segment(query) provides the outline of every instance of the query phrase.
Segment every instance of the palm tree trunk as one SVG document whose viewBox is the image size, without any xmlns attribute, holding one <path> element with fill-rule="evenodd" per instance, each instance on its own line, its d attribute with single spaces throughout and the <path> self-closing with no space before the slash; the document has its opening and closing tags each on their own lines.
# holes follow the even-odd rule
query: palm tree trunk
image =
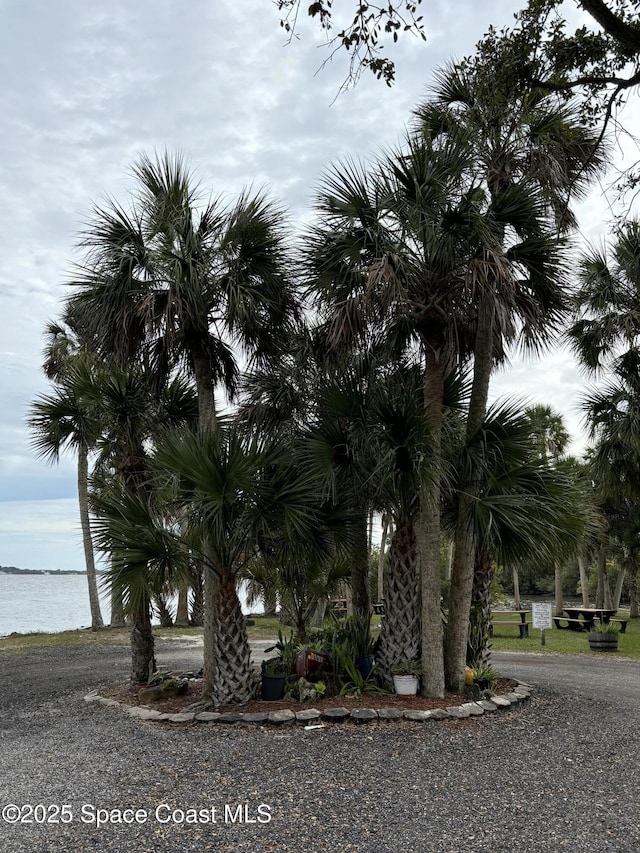
<svg viewBox="0 0 640 853">
<path fill-rule="evenodd" d="M 420 616 L 420 586 L 417 565 L 416 541 L 414 527 L 411 520 L 406 520 L 396 526 L 391 540 L 384 598 L 385 606 L 385 614 L 381 623 L 379 647 L 376 656 L 377 667 L 388 678 L 392 668 L 401 661 L 412 661 L 420 659 L 421 643 Z"/>
<path fill-rule="evenodd" d="M 192 361 L 197 392 L 198 404 L 198 418 L 199 428 L 201 432 L 208 429 L 215 429 L 217 425 L 214 388 L 210 358 L 205 353 L 197 352 L 192 352 Z"/>
<path fill-rule="evenodd" d="M 218 620 L 218 610 L 219 582 L 217 577 L 210 568 L 205 568 L 204 573 L 203 626 L 203 675 L 202 692 L 203 698 L 209 698 L 216 695 L 218 675 L 218 663 L 220 628 Z M 204 543 L 206 551 L 208 543 Z"/>
<path fill-rule="evenodd" d="M 351 589 L 353 613 L 365 617 L 370 615 L 370 600 L 368 578 L 369 572 L 368 517 L 366 508 L 359 508 L 355 526 L 355 540 L 352 552 Z"/>
<path fill-rule="evenodd" d="M 245 702 L 253 697 L 255 690 L 255 683 L 250 662 L 250 649 L 240 602 L 237 592 L 235 578 L 231 572 L 226 570 L 216 585 L 217 605 L 215 609 L 219 632 L 219 645 L 216 651 L 216 665 L 217 673 L 211 693 L 215 705 L 238 704 Z"/>
<path fill-rule="evenodd" d="M 176 627 L 186 627 L 189 625 L 188 598 L 189 585 L 187 579 L 180 579 L 178 586 L 178 597 L 175 621 Z"/>
<path fill-rule="evenodd" d="M 83 445 L 78 450 L 77 478 L 81 527 L 86 568 L 90 608 L 92 623 L 92 631 L 103 627 L 103 620 L 101 614 L 92 540 L 90 526 L 88 492 L 88 449 Z"/>
<path fill-rule="evenodd" d="M 382 603 L 384 594 L 384 568 L 386 543 L 389 527 L 389 516 L 385 514 L 382 520 L 382 533 L 378 560 L 377 575 L 377 601 Z"/>
<path fill-rule="evenodd" d="M 450 581 L 452 576 L 453 559 L 454 547 L 454 543 L 453 539 L 449 539 L 447 547 L 447 559 L 445 573 L 445 580 Z"/>
<path fill-rule="evenodd" d="M 202 692 L 204 697 L 217 697 L 218 691 L 220 642 L 219 601 L 219 579 L 210 567 L 213 565 L 213 552 L 209 542 L 206 538 L 202 544 L 204 557 L 203 645 L 203 679 Z M 196 349 L 191 352 L 198 402 L 198 427 L 201 434 L 216 428 L 217 422 L 215 403 L 214 385 L 210 359 L 206 353 Z"/>
<path fill-rule="evenodd" d="M 491 620 L 491 590 L 494 573 L 494 567 L 489 552 L 485 549 L 477 549 L 475 556 L 471 611 L 472 617 L 467 648 L 467 665 L 474 666 L 481 662 L 488 663 L 490 659 L 489 640 L 489 624 Z"/>
<path fill-rule="evenodd" d="M 475 539 L 472 511 L 479 489 L 479 472 L 471 472 L 470 476 L 462 480 L 459 487 L 458 510 L 455 537 L 455 549 L 448 607 L 448 620 L 444 643 L 445 672 L 447 686 L 455 692 L 463 692 L 465 683 L 465 667 L 474 571 Z M 477 328 L 474 353 L 474 367 L 472 387 L 466 429 L 466 440 L 467 446 L 481 427 L 485 417 L 493 358 L 493 332 L 494 310 L 491 298 L 482 298 L 479 303 Z"/>
<path fill-rule="evenodd" d="M 201 627 L 204 623 L 204 585 L 202 571 L 194 566 L 191 572 L 191 594 L 189 606 L 190 612 L 190 617 L 189 624 L 196 627 Z"/>
<path fill-rule="evenodd" d="M 638 590 L 638 567 L 635 560 L 628 566 L 628 581 L 630 604 L 630 619 L 636 619 L 640 618 L 640 614 Z"/>
<path fill-rule="evenodd" d="M 606 534 L 601 541 L 598 556 L 598 584 L 596 598 L 596 607 L 611 609 L 612 597 L 609 583 L 607 562 L 608 546 L 608 534 Z"/>
<path fill-rule="evenodd" d="M 561 616 L 564 609 L 562 577 L 562 568 L 556 563 L 554 567 L 554 577 L 555 599 L 555 616 Z"/>
<path fill-rule="evenodd" d="M 517 611 L 521 609 L 521 604 L 519 584 L 519 573 L 517 565 L 514 565 L 512 572 L 514 592 L 514 607 Z"/>
<path fill-rule="evenodd" d="M 579 552 L 577 557 L 578 563 L 581 589 L 583 606 L 589 608 L 590 606 L 590 598 L 589 594 L 588 581 L 586 561 L 583 553 Z"/>
<path fill-rule="evenodd" d="M 131 635 L 132 665 L 132 678 L 134 682 L 139 684 L 147 682 L 151 673 L 156 671 L 156 662 L 154 652 L 154 639 L 151 624 L 149 601 L 145 599 L 138 610 L 132 614 L 133 621 Z"/>
<path fill-rule="evenodd" d="M 275 617 L 277 609 L 277 596 L 275 590 L 265 590 L 263 595 L 264 605 L 264 615 L 267 616 Z"/>
<path fill-rule="evenodd" d="M 425 421 L 429 430 L 431 446 L 429 480 L 421 489 L 420 509 L 415 530 L 418 560 L 420 572 L 422 695 L 440 697 L 444 696 L 444 678 L 443 641 L 441 611 L 441 588 L 439 558 L 440 534 L 440 502 L 442 455 L 442 430 L 444 387 L 444 367 L 438 353 L 427 343 L 424 390 Z"/>
<path fill-rule="evenodd" d="M 328 603 L 327 597 L 323 596 L 318 599 L 311 623 L 311 628 L 321 629 L 323 624 Z"/>
<path fill-rule="evenodd" d="M 113 586 L 111 589 L 111 610 L 110 627 L 125 627 L 125 621 L 122 590 Z"/>
<path fill-rule="evenodd" d="M 625 575 L 625 568 L 621 567 L 619 571 L 614 592 L 613 601 L 613 609 L 618 610 L 620 606 L 620 602 L 622 591 Z"/>
</svg>

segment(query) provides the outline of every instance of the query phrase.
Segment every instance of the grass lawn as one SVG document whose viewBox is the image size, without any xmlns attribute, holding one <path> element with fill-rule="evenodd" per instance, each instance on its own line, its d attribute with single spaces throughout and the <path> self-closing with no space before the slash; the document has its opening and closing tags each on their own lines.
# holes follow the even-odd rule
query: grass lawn
<svg viewBox="0 0 640 853">
<path fill-rule="evenodd" d="M 52 633 L 15 634 L 0 639 L 0 653 L 24 651 L 46 647 L 63 646 L 128 646 L 130 641 L 130 633 L 128 628 L 106 628 L 94 632 L 89 629 L 83 629 Z M 270 640 L 276 638 L 280 624 L 277 618 L 260 616 L 253 616 L 254 625 L 248 627 L 249 640 Z M 161 628 L 154 625 L 154 637 L 163 638 L 185 636 L 202 636 L 203 628 Z"/>
<path fill-rule="evenodd" d="M 541 646 L 541 631 L 529 625 L 529 638 L 519 639 L 519 628 L 515 625 L 499 626 L 500 612 L 494 611 L 493 615 L 494 627 L 494 636 L 491 641 L 491 648 L 496 651 L 532 652 L 553 654 L 564 653 L 594 655 L 601 655 L 601 652 L 594 652 L 590 650 L 586 633 L 554 628 L 545 632 L 545 645 Z M 617 653 L 606 653 L 611 655 L 616 654 L 621 657 L 636 658 L 640 659 L 640 620 L 628 621 L 626 632 L 619 634 L 618 649 Z M 628 611 L 620 610 L 616 615 L 620 618 L 628 618 Z"/>
<path fill-rule="evenodd" d="M 496 651 L 531 652 L 553 654 L 564 653 L 594 655 L 602 654 L 589 649 L 587 634 L 553 628 L 546 632 L 545 646 L 541 645 L 541 632 L 529 626 L 529 638 L 520 640 L 518 627 L 514 625 L 498 626 L 500 614 L 497 610 L 494 615 L 494 635 L 490 646 Z M 43 647 L 66 646 L 129 646 L 129 630 L 120 628 L 116 629 L 106 628 L 95 632 L 86 629 L 56 633 L 16 634 L 0 639 L 0 653 L 27 651 Z M 640 659 L 640 619 L 628 622 L 626 633 L 619 635 L 618 653 L 612 653 L 624 657 Z M 252 616 L 255 624 L 248 627 L 249 640 L 275 640 L 279 627 L 288 635 L 289 629 L 281 625 L 276 617 Z M 202 636 L 202 628 L 160 628 L 156 626 L 153 634 L 159 638 L 186 636 Z M 372 620 L 374 636 L 381 620 L 375 615 Z M 619 611 L 620 618 L 628 618 L 628 611 Z"/>
</svg>

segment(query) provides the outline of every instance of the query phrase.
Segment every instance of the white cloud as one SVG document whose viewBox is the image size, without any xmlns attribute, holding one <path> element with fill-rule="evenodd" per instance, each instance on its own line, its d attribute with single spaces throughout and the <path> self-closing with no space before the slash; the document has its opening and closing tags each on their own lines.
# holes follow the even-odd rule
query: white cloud
<svg viewBox="0 0 640 853">
<path fill-rule="evenodd" d="M 99 6 L 79 0 L 60 0 L 53 4 L 24 0 L 4 6 L 0 45 L 0 106 L 4 127 L 0 140 L 0 232 L 4 236 L 0 262 L 0 487 L 0 501 L 15 498 L 70 498 L 74 491 L 73 461 L 64 459 L 57 470 L 35 460 L 24 424 L 29 402 L 47 387 L 40 373 L 43 325 L 58 313 L 64 283 L 74 259 L 73 243 L 93 204 L 109 193 L 122 198 L 131 180 L 126 171 L 141 151 L 182 150 L 212 192 L 236 193 L 249 182 L 270 185 L 298 219 L 304 217 L 322 169 L 338 156 L 369 156 L 400 137 L 412 107 L 424 96 L 432 68 L 450 57 L 468 54 L 489 23 L 508 25 L 518 4 L 512 1 L 432 0 L 425 6 L 429 42 L 404 37 L 397 48 L 397 83 L 391 90 L 365 73 L 357 89 L 333 100 L 348 70 L 342 53 L 317 74 L 326 53 L 316 26 L 301 14 L 301 39 L 287 46 L 271 0 L 137 0 L 116 0 Z M 501 387 L 544 400 L 566 412 L 581 384 L 562 353 L 531 367 L 518 366 L 496 379 L 496 395 Z M 584 208 L 588 236 L 596 238 L 609 213 L 597 194 Z M 24 536 L 25 557 L 14 556 L 16 563 L 28 565 L 34 552 Z M 79 556 L 72 536 L 68 541 L 69 561 Z M 0 559 L 6 561 L 3 550 L 9 530 L 1 528 Z M 53 502 L 51 519 L 62 518 L 59 504 Z M 19 524 L 11 535 L 14 544 L 20 537 Z M 67 527 L 54 535 L 72 535 Z M 0 502 L 0 513 L 12 505 Z"/>
<path fill-rule="evenodd" d="M 0 503 L 0 565 L 49 570 L 84 570 L 77 500 L 32 500 Z"/>
</svg>

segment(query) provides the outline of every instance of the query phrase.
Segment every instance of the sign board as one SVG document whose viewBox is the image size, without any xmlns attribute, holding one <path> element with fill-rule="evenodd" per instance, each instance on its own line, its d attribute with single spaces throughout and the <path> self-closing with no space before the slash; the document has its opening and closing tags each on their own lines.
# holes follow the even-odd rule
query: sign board
<svg viewBox="0 0 640 853">
<path fill-rule="evenodd" d="M 552 609 L 553 605 L 550 603 L 532 603 L 532 620 L 533 627 L 543 630 L 550 629 L 552 628 Z"/>
</svg>

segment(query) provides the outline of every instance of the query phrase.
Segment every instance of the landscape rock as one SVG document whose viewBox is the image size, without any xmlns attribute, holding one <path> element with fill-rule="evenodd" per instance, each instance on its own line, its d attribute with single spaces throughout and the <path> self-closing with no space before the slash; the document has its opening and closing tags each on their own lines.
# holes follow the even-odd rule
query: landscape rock
<svg viewBox="0 0 640 853">
<path fill-rule="evenodd" d="M 243 714 L 243 722 L 247 723 L 262 724 L 267 722 L 269 716 L 267 712 L 248 712 Z"/>
<path fill-rule="evenodd" d="M 322 715 L 322 719 L 332 722 L 341 722 L 350 716 L 350 712 L 347 708 L 341 707 L 335 708 L 328 708 L 323 711 Z"/>
<path fill-rule="evenodd" d="M 182 713 L 172 714 L 167 718 L 172 722 L 179 723 L 186 723 L 193 722 L 196 716 L 192 713 Z"/>
<path fill-rule="evenodd" d="M 469 710 L 463 706 L 450 706 L 445 709 L 449 716 L 458 719 L 462 719 L 467 718 L 471 715 Z"/>
<path fill-rule="evenodd" d="M 235 712 L 226 712 L 219 715 L 216 722 L 223 724 L 233 724 L 238 723 L 243 721 L 245 716 L 243 713 Z"/>
<path fill-rule="evenodd" d="M 145 720 L 156 719 L 161 715 L 161 712 L 153 709 L 137 706 L 131 706 L 127 709 L 130 716 Z"/>
<path fill-rule="evenodd" d="M 363 708 L 351 710 L 351 717 L 355 722 L 362 723 L 370 722 L 378 719 L 378 714 L 376 710 Z"/>
<path fill-rule="evenodd" d="M 403 713 L 400 709 L 392 708 L 382 708 L 377 711 L 379 720 L 391 720 L 395 721 L 403 718 Z"/>
<path fill-rule="evenodd" d="M 446 709 L 438 708 L 425 713 L 430 713 L 430 719 L 437 720 L 441 720 L 450 719 L 450 715 L 447 713 Z"/>
<path fill-rule="evenodd" d="M 466 703 L 459 707 L 469 711 L 470 716 L 480 716 L 484 714 L 484 710 L 479 703 L 475 702 L 469 702 L 471 703 Z"/>
<path fill-rule="evenodd" d="M 304 709 L 295 713 L 296 721 L 302 724 L 305 724 L 311 722 L 315 722 L 321 718 L 321 712 L 316 709 Z"/>
<path fill-rule="evenodd" d="M 276 711 L 268 713 L 268 722 L 272 724 L 281 725 L 295 721 L 296 717 L 295 713 L 290 710 L 284 710 L 280 711 Z"/>
<path fill-rule="evenodd" d="M 403 715 L 404 719 L 417 722 L 426 722 L 424 721 L 435 719 L 431 710 L 406 710 Z"/>
<path fill-rule="evenodd" d="M 511 701 L 503 696 L 496 695 L 492 695 L 491 699 L 490 701 L 494 704 L 500 708 L 506 708 L 511 706 Z"/>
</svg>

